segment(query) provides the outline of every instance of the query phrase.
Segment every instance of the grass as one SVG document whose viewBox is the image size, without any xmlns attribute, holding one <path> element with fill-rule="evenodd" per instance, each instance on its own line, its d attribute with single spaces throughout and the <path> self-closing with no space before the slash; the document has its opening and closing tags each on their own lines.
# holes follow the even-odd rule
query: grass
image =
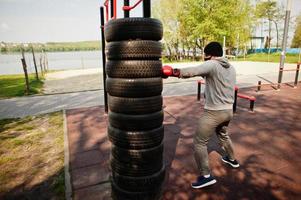
<svg viewBox="0 0 301 200">
<path fill-rule="evenodd" d="M 64 199 L 64 193 L 65 189 L 64 184 L 64 148 L 63 125 L 63 121 L 62 112 L 58 112 L 54 113 L 32 117 L 28 117 L 21 119 L 8 119 L 0 120 L 0 199 L 32 199 L 39 197 L 42 199 Z"/>
<path fill-rule="evenodd" d="M 0 99 L 3 98 L 8 98 L 13 97 L 22 96 L 26 95 L 25 84 L 25 80 L 24 75 L 20 74 L 21 75 L 0 75 Z M 37 94 L 41 93 L 43 85 L 43 79 L 37 80 L 35 78 L 35 74 L 29 74 L 29 81 L 30 89 L 29 94 Z"/>
<path fill-rule="evenodd" d="M 245 61 L 250 61 L 267 62 L 280 62 L 280 53 L 274 53 L 269 55 L 265 53 L 260 53 L 256 54 L 250 54 L 246 56 L 246 60 Z M 285 63 L 298 63 L 299 59 L 299 55 L 297 54 L 287 54 L 286 56 Z M 244 61 L 244 58 L 242 57 L 241 57 L 236 60 L 240 61 Z"/>
</svg>

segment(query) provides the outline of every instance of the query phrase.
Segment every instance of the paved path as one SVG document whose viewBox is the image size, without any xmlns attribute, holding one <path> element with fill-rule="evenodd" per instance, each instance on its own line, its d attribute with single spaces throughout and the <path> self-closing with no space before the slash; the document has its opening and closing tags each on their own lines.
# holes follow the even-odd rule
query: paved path
<svg viewBox="0 0 301 200">
<path fill-rule="evenodd" d="M 70 92 L 74 92 L 92 90 L 99 89 L 103 88 L 102 83 L 103 82 L 102 75 L 102 70 L 95 68 L 96 69 L 75 70 L 71 70 L 61 71 L 50 73 L 47 74 L 45 79 L 43 93 L 46 94 L 61 93 Z"/>
<path fill-rule="evenodd" d="M 98 91 L 82 92 L 77 93 L 63 94 L 53 95 L 39 96 L 27 97 L 15 98 L 0 100 L 0 119 L 7 118 L 24 117 L 24 116 L 41 114 L 43 113 L 47 113 L 74 108 L 87 107 L 99 105 L 103 105 L 102 91 Z"/>
<path fill-rule="evenodd" d="M 233 120 L 230 125 L 229 129 L 236 152 L 236 157 L 240 163 L 241 167 L 237 169 L 230 168 L 221 162 L 220 157 L 223 153 L 218 144 L 217 138 L 213 137 L 209 142 L 208 149 L 212 172 L 217 180 L 216 184 L 208 188 L 195 190 L 191 189 L 190 183 L 195 180 L 198 173 L 194 161 L 192 140 L 198 118 L 202 113 L 202 102 L 197 102 L 194 96 L 164 97 L 165 110 L 164 119 L 165 132 L 164 141 L 164 161 L 166 168 L 166 175 L 162 200 L 190 199 L 201 200 L 214 200 L 223 199 L 227 200 L 240 199 L 301 199 L 301 177 L 300 173 L 301 163 L 301 123 L 301 115 L 300 111 L 301 103 L 301 88 L 295 89 L 285 86 L 283 90 L 276 91 L 264 86 L 263 92 L 257 93 L 249 89 L 243 91 L 248 94 L 257 96 L 257 100 L 254 113 L 248 112 L 248 105 L 244 100 L 238 99 L 238 108 Z M 83 109 L 68 110 L 67 117 L 72 187 L 74 200 L 87 199 L 87 200 L 108 199 L 110 195 L 109 168 L 110 143 L 107 137 L 107 119 L 102 106 Z"/>
<path fill-rule="evenodd" d="M 94 91 L 78 92 L 63 94 L 57 94 L 41 96 L 23 97 L 0 100 L 0 119 L 6 118 L 25 117 L 23 116 L 33 115 L 71 109 L 76 108 L 104 105 L 103 95 L 103 91 L 97 84 L 89 82 L 91 83 L 86 85 L 93 85 L 88 89 L 97 89 Z M 276 64 L 267 63 L 260 63 L 260 68 L 258 63 L 250 62 L 238 62 L 241 64 L 235 64 L 237 69 L 237 84 L 240 88 L 253 86 L 257 85 L 258 80 L 262 80 L 264 84 L 269 82 L 267 81 L 277 82 L 278 75 L 277 70 L 278 68 Z M 176 96 L 181 95 L 196 94 L 197 87 L 196 80 L 200 78 L 185 79 L 169 78 L 164 81 L 164 85 L 163 96 Z M 283 78 L 283 82 L 291 82 L 294 80 L 295 72 L 286 72 Z M 79 84 L 81 79 L 77 77 L 77 73 L 72 73 L 67 77 L 73 79 L 77 79 L 72 82 L 74 85 L 77 81 Z M 91 81 L 96 80 L 100 83 L 99 79 L 100 75 L 98 74 L 90 75 L 92 74 L 86 74 L 82 76 L 94 76 L 95 80 L 90 77 Z M 189 63 L 187 64 L 175 64 L 175 66 L 188 66 L 193 64 Z M 58 82 L 55 84 L 64 87 L 65 81 Z M 60 78 L 55 81 L 63 80 Z M 69 84 L 70 88 L 73 84 Z"/>
<path fill-rule="evenodd" d="M 103 79 L 102 70 L 98 68 L 92 69 L 84 69 L 61 71 L 55 72 L 47 74 L 44 86 L 43 93 L 46 94 L 85 91 L 99 89 L 103 89 Z M 277 63 L 258 62 L 236 61 L 231 61 L 231 63 L 236 69 L 238 77 L 253 75 L 256 84 L 258 78 L 254 76 L 259 74 L 263 75 L 272 73 L 277 75 L 278 73 L 279 64 Z M 180 63 L 168 64 L 177 68 L 183 68 L 200 64 L 202 62 L 189 62 L 185 63 Z M 191 81 L 191 79 L 174 79 L 171 78 L 164 80 L 164 83 L 177 83 L 182 82 Z M 296 67 L 294 64 L 288 64 L 285 68 L 291 68 Z"/>
</svg>

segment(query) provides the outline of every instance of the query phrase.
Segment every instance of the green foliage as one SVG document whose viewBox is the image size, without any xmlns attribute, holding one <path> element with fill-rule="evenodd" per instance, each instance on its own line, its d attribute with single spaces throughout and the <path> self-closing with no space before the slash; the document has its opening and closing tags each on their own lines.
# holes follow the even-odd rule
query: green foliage
<svg viewBox="0 0 301 200">
<path fill-rule="evenodd" d="M 294 48 L 301 48 L 301 15 L 299 15 L 296 21 L 296 27 L 294 35 L 292 42 L 292 43 L 291 47 Z"/>
<path fill-rule="evenodd" d="M 218 41 L 222 43 L 224 35 L 226 36 L 227 42 L 227 46 L 235 46 L 237 35 L 240 34 L 240 41 L 245 42 L 249 37 L 250 22 L 251 8 L 248 1 L 242 0 L 228 0 L 226 4 L 224 0 L 183 0 L 182 2 L 183 8 L 179 14 L 181 22 L 182 28 L 189 31 L 193 38 L 200 38 L 203 42 L 204 45 L 211 41 Z"/>
<path fill-rule="evenodd" d="M 160 0 L 155 2 L 154 3 L 154 11 L 153 13 L 154 17 L 160 19 L 163 24 L 164 30 L 163 28 L 164 34 L 163 32 L 164 37 L 164 41 L 163 42 L 169 53 L 170 55 L 171 53 L 171 49 L 174 48 L 176 52 L 178 50 L 179 40 L 179 31 L 178 20 L 177 16 L 179 12 L 180 6 L 179 8 L 180 0 Z"/>
<path fill-rule="evenodd" d="M 49 52 L 56 51 L 83 51 L 96 50 L 100 50 L 100 41 L 84 41 L 80 42 L 66 42 L 56 43 L 54 42 L 46 43 L 45 47 L 46 51 L 51 51 Z"/>
<path fill-rule="evenodd" d="M 279 30 L 278 25 L 284 18 L 283 8 L 281 8 L 277 2 L 278 1 L 272 0 L 268 0 L 266 1 L 262 1 L 256 4 L 255 15 L 257 18 L 258 19 L 265 19 L 269 21 L 268 29 L 269 33 L 268 40 L 266 41 L 265 48 L 270 48 L 271 44 L 270 44 L 272 39 L 271 35 L 272 27 L 271 21 L 272 22 L 274 23 L 277 35 L 277 42 L 276 46 L 278 49 L 279 43 Z"/>
<path fill-rule="evenodd" d="M 239 36 L 239 42 L 242 46 L 250 39 L 250 29 L 253 22 L 251 19 L 252 8 L 248 0 L 228 0 L 225 4 L 225 0 L 160 0 L 154 3 L 154 16 L 162 21 L 164 28 L 164 43 L 170 55 L 173 49 L 176 58 L 177 56 L 179 47 L 188 51 L 192 50 L 195 58 L 197 49 L 202 50 L 207 43 L 211 41 L 216 41 L 223 42 L 223 37 L 226 36 L 227 46 L 230 47 L 236 47 L 238 42 L 238 34 Z"/>
<path fill-rule="evenodd" d="M 24 75 L 0 75 L 0 98 L 6 98 L 20 96 L 24 96 L 26 91 L 25 88 L 25 80 Z M 36 94 L 41 93 L 41 90 L 43 86 L 43 80 L 36 80 L 35 75 L 36 74 L 30 74 L 29 76 L 30 94 Z"/>
<path fill-rule="evenodd" d="M 279 13 L 279 9 L 277 5 L 277 2 L 273 0 L 270 0 L 266 1 L 260 2 L 256 5 L 256 9 L 255 11 L 256 15 L 258 18 L 262 18 L 270 20 L 270 21 L 276 18 L 277 18 L 277 13 Z"/>
</svg>

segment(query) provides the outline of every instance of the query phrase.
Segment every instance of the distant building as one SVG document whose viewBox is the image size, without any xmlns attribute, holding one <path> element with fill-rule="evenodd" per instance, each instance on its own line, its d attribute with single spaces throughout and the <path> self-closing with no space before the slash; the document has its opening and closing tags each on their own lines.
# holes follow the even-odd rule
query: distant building
<svg viewBox="0 0 301 200">
<path fill-rule="evenodd" d="M 260 48 L 260 49 L 264 48 L 264 42 L 265 38 L 261 36 L 252 36 L 250 39 L 250 48 L 252 49 L 256 49 Z"/>
</svg>

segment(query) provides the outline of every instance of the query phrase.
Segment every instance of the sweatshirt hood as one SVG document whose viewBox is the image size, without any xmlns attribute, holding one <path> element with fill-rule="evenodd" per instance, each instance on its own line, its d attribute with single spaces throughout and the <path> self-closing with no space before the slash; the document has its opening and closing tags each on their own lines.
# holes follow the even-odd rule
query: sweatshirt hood
<svg viewBox="0 0 301 200">
<path fill-rule="evenodd" d="M 221 57 L 214 59 L 221 65 L 225 68 L 229 68 L 230 67 L 230 63 L 229 63 L 227 58 Z"/>
</svg>

